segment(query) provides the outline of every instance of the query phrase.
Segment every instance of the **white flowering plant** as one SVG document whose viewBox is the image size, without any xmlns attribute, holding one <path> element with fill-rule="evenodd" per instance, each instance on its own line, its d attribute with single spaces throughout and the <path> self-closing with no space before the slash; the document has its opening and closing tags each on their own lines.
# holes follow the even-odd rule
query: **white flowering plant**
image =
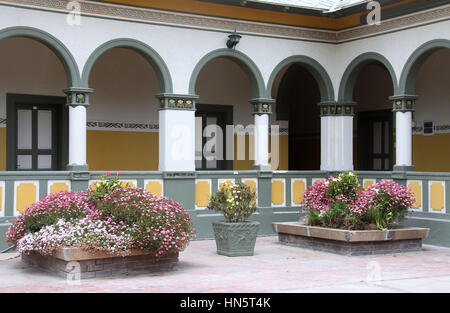
<svg viewBox="0 0 450 313">
<path fill-rule="evenodd" d="M 225 222 L 230 223 L 246 222 L 249 217 L 256 211 L 256 192 L 251 189 L 248 185 L 241 183 L 234 184 L 227 182 L 225 182 L 218 191 L 211 196 L 210 201 L 207 208 L 211 210 L 219 211 L 225 216 Z"/>
</svg>

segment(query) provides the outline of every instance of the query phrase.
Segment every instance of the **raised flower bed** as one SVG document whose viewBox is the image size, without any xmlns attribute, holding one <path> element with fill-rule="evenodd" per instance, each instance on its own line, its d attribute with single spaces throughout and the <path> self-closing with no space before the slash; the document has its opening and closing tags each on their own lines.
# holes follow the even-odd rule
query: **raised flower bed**
<svg viewBox="0 0 450 313">
<path fill-rule="evenodd" d="M 156 271 L 172 269 L 178 261 L 178 254 L 186 248 L 193 235 L 193 225 L 188 213 L 175 201 L 150 194 L 139 188 L 129 187 L 121 187 L 117 176 L 112 180 L 105 179 L 96 188 L 81 192 L 65 191 L 48 195 L 38 202 L 28 207 L 26 211 L 14 220 L 6 236 L 7 240 L 16 245 L 24 261 L 64 276 L 80 273 L 79 278 L 105 277 L 147 271 Z"/>
<path fill-rule="evenodd" d="M 318 182 L 308 188 L 304 195 L 303 210 L 307 212 L 306 218 L 301 222 L 273 223 L 273 228 L 278 234 L 281 243 L 317 250 L 348 255 L 359 255 L 417 251 L 422 249 L 422 239 L 428 237 L 429 228 L 406 228 L 398 226 L 398 222 L 403 219 L 415 201 L 413 194 L 404 186 L 399 185 L 389 180 L 380 181 L 365 189 L 360 188 L 357 176 L 352 171 L 339 174 L 338 178 L 330 177 L 324 181 Z"/>
</svg>

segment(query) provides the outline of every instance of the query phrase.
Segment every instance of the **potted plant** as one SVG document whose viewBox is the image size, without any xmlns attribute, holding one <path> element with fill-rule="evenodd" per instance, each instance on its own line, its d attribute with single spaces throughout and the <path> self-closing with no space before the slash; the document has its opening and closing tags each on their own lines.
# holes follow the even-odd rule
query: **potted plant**
<svg viewBox="0 0 450 313">
<path fill-rule="evenodd" d="M 26 263 L 39 266 L 63 276 L 73 275 L 71 261 L 77 261 L 76 273 L 81 279 L 86 278 L 112 276 L 144 271 L 155 271 L 172 269 L 178 261 L 178 254 L 185 249 L 194 235 L 193 225 L 188 212 L 178 203 L 170 199 L 145 192 L 142 188 L 121 187 L 117 175 L 113 180 L 107 180 L 102 175 L 102 181 L 96 185 L 96 189 L 77 191 L 64 191 L 48 195 L 41 200 L 29 206 L 24 213 L 15 219 L 6 235 L 6 240 L 15 245 Z"/>
<path fill-rule="evenodd" d="M 213 226 L 218 254 L 229 256 L 250 256 L 254 254 L 254 249 L 257 235 L 260 223 L 256 221 L 249 221 L 248 219 L 256 210 L 256 193 L 248 186 L 242 183 L 233 184 L 229 183 L 224 183 L 218 191 L 212 195 L 208 208 L 209 209 L 221 212 L 224 216 L 225 220 L 212 223 Z"/>
<path fill-rule="evenodd" d="M 429 228 L 400 227 L 399 222 L 404 218 L 415 201 L 413 193 L 405 186 L 400 185 L 391 180 L 381 180 L 364 189 L 360 185 L 355 173 L 348 171 L 322 181 L 318 182 L 307 188 L 302 205 L 306 216 L 302 222 L 273 223 L 274 230 L 279 234 L 280 242 L 318 250 L 350 255 L 372 254 L 409 251 L 416 251 L 421 249 L 422 239 L 428 236 Z"/>
</svg>

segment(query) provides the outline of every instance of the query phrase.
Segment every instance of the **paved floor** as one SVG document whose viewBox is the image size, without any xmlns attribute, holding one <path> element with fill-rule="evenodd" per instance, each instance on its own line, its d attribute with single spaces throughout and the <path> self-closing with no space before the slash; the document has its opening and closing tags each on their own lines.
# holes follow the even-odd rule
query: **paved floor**
<svg viewBox="0 0 450 313">
<path fill-rule="evenodd" d="M 425 246 L 422 252 L 396 254 L 377 256 L 347 257 L 282 245 L 277 242 L 277 237 L 258 237 L 254 257 L 226 257 L 215 254 L 215 242 L 211 240 L 195 241 L 181 254 L 177 270 L 163 273 L 102 279 L 84 280 L 77 285 L 71 284 L 63 279 L 24 265 L 16 254 L 3 255 L 0 259 L 0 292 L 201 292 L 255 292 L 259 293 L 274 292 L 416 292 L 450 292 L 450 249 Z"/>
</svg>

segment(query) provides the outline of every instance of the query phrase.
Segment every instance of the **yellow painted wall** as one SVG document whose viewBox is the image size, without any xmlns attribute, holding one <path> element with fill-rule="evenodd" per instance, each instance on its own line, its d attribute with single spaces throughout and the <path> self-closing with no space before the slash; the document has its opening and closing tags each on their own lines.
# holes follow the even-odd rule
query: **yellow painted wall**
<svg viewBox="0 0 450 313">
<path fill-rule="evenodd" d="M 90 170 L 158 170 L 158 132 L 135 132 L 107 131 L 89 130 L 87 133 L 87 161 Z"/>
<path fill-rule="evenodd" d="M 450 134 L 436 134 L 432 136 L 413 135 L 413 162 L 416 171 L 427 171 L 450 172 Z"/>
<path fill-rule="evenodd" d="M 250 140 L 253 140 L 253 136 L 245 135 L 245 160 L 238 160 L 237 155 L 237 149 L 238 135 L 235 135 L 234 142 L 234 155 L 233 170 L 248 170 L 252 169 L 252 165 L 254 164 L 254 160 L 251 160 L 249 156 L 249 150 Z M 289 135 L 279 135 L 279 163 L 278 170 L 288 170 L 288 151 Z M 271 149 L 271 140 L 269 140 L 269 152 Z"/>
<path fill-rule="evenodd" d="M 6 128 L 0 128 L 0 171 L 6 171 Z"/>
<path fill-rule="evenodd" d="M 361 16 L 366 15 L 368 11 L 338 18 L 332 18 L 317 16 L 311 16 L 303 14 L 299 14 L 289 13 L 235 6 L 218 4 L 192 0 L 154 0 L 150 1 L 146 0 L 109 0 L 109 2 L 152 8 L 191 13 L 248 20 L 291 25 L 321 28 L 335 30 L 353 26 L 359 25 Z M 405 0 L 398 3 L 383 6 L 382 10 L 412 2 L 415 2 L 419 0 Z"/>
</svg>

